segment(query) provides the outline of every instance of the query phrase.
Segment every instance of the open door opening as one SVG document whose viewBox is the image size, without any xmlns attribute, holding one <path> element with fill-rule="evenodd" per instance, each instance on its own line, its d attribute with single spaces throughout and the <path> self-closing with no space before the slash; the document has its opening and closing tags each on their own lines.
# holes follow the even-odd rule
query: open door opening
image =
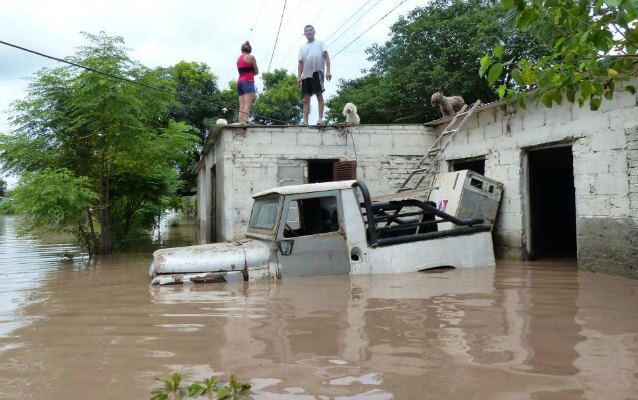
<svg viewBox="0 0 638 400">
<path fill-rule="evenodd" d="M 553 258 L 576 259 L 576 221 L 574 179 L 573 172 L 573 158 L 571 146 L 528 151 L 529 191 L 529 200 L 531 239 L 530 260 Z"/>
</svg>

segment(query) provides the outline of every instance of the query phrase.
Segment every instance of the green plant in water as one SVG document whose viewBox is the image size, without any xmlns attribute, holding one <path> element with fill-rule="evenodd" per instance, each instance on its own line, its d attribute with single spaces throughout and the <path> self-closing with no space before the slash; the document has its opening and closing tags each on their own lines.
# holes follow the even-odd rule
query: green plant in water
<svg viewBox="0 0 638 400">
<path fill-rule="evenodd" d="M 181 386 L 181 375 L 177 373 L 173 373 L 170 377 L 159 377 L 154 379 L 161 382 L 165 385 L 160 388 L 153 389 L 152 393 L 153 397 L 150 400 L 165 400 L 169 398 L 182 398 L 184 394 L 188 394 L 187 393 L 186 389 Z"/>
<path fill-rule="evenodd" d="M 243 394 L 247 395 L 251 386 L 247 383 L 238 382 L 235 376 L 231 373 L 229 384 L 222 387 L 217 391 L 217 399 L 220 400 L 230 399 L 232 400 L 239 399 Z"/>
<path fill-rule="evenodd" d="M 214 375 L 201 381 L 196 381 L 186 386 L 182 386 L 182 376 L 178 373 L 174 373 L 169 377 L 159 377 L 154 379 L 163 383 L 163 386 L 152 390 L 152 395 L 151 400 L 158 400 L 196 398 L 200 397 L 213 398 L 213 396 L 218 400 L 236 400 L 249 395 L 251 386 L 249 383 L 239 382 L 233 374 L 230 375 L 229 383 L 225 385 L 219 384 L 219 378 Z"/>
</svg>

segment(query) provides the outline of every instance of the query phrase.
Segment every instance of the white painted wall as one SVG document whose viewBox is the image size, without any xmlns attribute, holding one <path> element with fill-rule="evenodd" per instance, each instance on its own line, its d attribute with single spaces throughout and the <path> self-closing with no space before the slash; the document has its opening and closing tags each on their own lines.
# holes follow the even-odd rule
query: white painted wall
<svg viewBox="0 0 638 400">
<path fill-rule="evenodd" d="M 477 110 L 444 153 L 445 160 L 450 161 L 475 157 L 485 157 L 485 176 L 503 183 L 504 189 L 494 233 L 497 256 L 519 260 L 524 257 L 528 231 L 526 151 L 564 143 L 572 144 L 575 187 L 579 265 L 597 265 L 610 264 L 609 259 L 626 266 L 618 274 L 638 278 L 638 244 L 633 241 L 638 229 L 638 98 L 627 92 L 617 92 L 612 101 L 604 101 L 600 110 L 594 112 L 567 102 L 549 109 L 529 98 L 526 109 L 502 104 L 487 105 Z M 261 126 L 214 128 L 208 152 L 197 167 L 201 175 L 210 171 L 211 164 L 217 164 L 218 188 L 218 240 L 228 240 L 242 235 L 249 216 L 253 193 L 278 185 L 278 164 L 297 164 L 302 168 L 306 160 L 323 159 L 357 160 L 357 178 L 365 180 L 373 196 L 393 192 L 443 129 L 444 123 L 435 128 L 415 125 L 362 125 L 339 130 L 335 127 Z M 208 204 L 203 200 L 198 204 L 200 216 L 205 215 Z M 604 233 L 593 232 L 591 225 L 604 225 Z M 200 178 L 200 186 L 210 182 L 209 177 Z M 207 188 L 201 186 L 199 200 Z M 200 242 L 207 242 L 205 236 L 200 236 Z"/>
<path fill-rule="evenodd" d="M 626 221 L 628 217 L 638 222 L 638 97 L 627 92 L 618 92 L 611 101 L 604 101 L 599 111 L 590 111 L 587 104 L 583 108 L 565 101 L 561 105 L 547 108 L 531 99 L 527 101 L 526 109 L 502 105 L 494 107 L 487 106 L 471 117 L 444 154 L 447 161 L 480 156 L 486 157 L 485 176 L 504 183 L 504 192 L 497 220 L 495 242 L 501 256 L 520 259 L 526 232 L 526 150 L 545 147 L 562 142 L 572 143 L 576 203 L 577 225 L 588 219 L 599 218 L 608 221 Z M 589 233 L 578 231 L 579 238 Z M 579 258 L 582 249 L 579 242 Z M 442 124 L 437 130 L 444 130 Z"/>
<path fill-rule="evenodd" d="M 436 139 L 434 129 L 418 124 L 404 125 L 362 125 L 345 128 L 332 127 L 260 126 L 215 128 L 211 131 L 212 143 L 196 169 L 199 175 L 199 197 L 209 192 L 210 170 L 213 164 L 217 165 L 218 240 L 231 240 L 244 234 L 250 214 L 253 194 L 280 184 L 278 173 L 281 165 L 304 167 L 303 176 L 308 177 L 306 160 L 333 159 L 344 161 L 357 161 L 357 178 L 365 180 L 373 195 L 395 192 L 396 188 Z M 208 223 L 200 217 L 200 243 L 207 243 L 211 238 L 205 235 Z M 204 217 L 210 208 L 210 204 L 203 200 L 198 206 L 199 215 Z"/>
</svg>

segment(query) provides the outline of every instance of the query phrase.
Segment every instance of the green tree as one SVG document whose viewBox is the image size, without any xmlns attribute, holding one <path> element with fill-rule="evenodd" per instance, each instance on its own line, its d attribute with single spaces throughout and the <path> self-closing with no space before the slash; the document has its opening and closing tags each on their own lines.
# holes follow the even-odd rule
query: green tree
<svg viewBox="0 0 638 400">
<path fill-rule="evenodd" d="M 0 197 L 2 197 L 6 196 L 7 192 L 7 182 L 3 179 L 0 176 Z"/>
<path fill-rule="evenodd" d="M 259 93 L 255 101 L 253 109 L 255 121 L 264 124 L 279 124 L 283 123 L 292 124 L 297 124 L 301 121 L 302 115 L 302 102 L 296 80 L 296 75 L 290 74 L 284 69 L 276 69 L 271 73 L 269 72 L 263 73 L 262 78 L 264 85 L 263 91 Z"/>
<path fill-rule="evenodd" d="M 238 121 L 238 116 L 236 111 L 238 108 L 237 81 L 231 80 L 228 84 L 228 88 L 221 91 L 220 94 L 220 103 L 225 106 L 221 110 L 222 112 L 219 118 L 225 119 L 230 123 Z"/>
<path fill-rule="evenodd" d="M 170 108 L 169 113 L 170 118 L 187 123 L 195 129 L 202 145 L 203 145 L 211 120 L 220 118 L 223 113 L 223 104 L 217 84 L 217 77 L 210 70 L 209 66 L 204 63 L 182 61 L 171 67 L 167 68 L 157 68 L 160 76 L 175 80 L 176 103 Z"/>
<path fill-rule="evenodd" d="M 157 68 L 156 72 L 161 78 L 172 79 L 175 83 L 176 103 L 168 110 L 168 118 L 187 123 L 192 127 L 191 133 L 198 138 L 199 146 L 191 152 L 191 156 L 179 165 L 180 177 L 184 183 L 179 190 L 180 195 L 193 195 L 196 191 L 196 176 L 191 172 L 193 165 L 200 159 L 200 153 L 206 139 L 208 130 L 212 122 L 223 115 L 220 91 L 217 85 L 217 77 L 211 72 L 209 66 L 203 63 L 181 61 L 175 65 L 167 68 Z"/>
<path fill-rule="evenodd" d="M 528 57 L 534 59 L 546 54 L 547 50 L 536 40 L 504 24 L 505 11 L 493 0 L 435 0 L 426 6 L 414 9 L 406 17 L 402 17 L 391 27 L 390 38 L 384 45 L 375 45 L 366 50 L 373 65 L 367 77 L 341 83 L 339 93 L 328 101 L 330 121 L 344 120 L 341 111 L 346 102 L 351 101 L 358 105 L 363 123 L 420 122 L 441 117 L 440 112 L 430 105 L 431 94 L 439 90 L 448 95 L 462 95 L 468 104 L 478 99 L 485 102 L 497 99 L 494 90 L 477 75 L 479 59 L 490 49 L 504 42 L 505 52 L 512 58 Z M 359 99 L 366 107 L 357 104 Z M 365 118 L 368 113 L 371 119 Z"/>
<path fill-rule="evenodd" d="M 180 183 L 176 167 L 188 157 L 195 144 L 191 126 L 169 120 L 169 110 L 176 105 L 174 96 L 169 93 L 175 81 L 159 77 L 157 73 L 142 66 L 126 55 L 123 38 L 85 34 L 91 45 L 80 48 L 68 61 L 136 82 L 169 89 L 164 92 L 72 66 L 39 70 L 30 84 L 27 98 L 13 104 L 12 122 L 16 129 L 13 135 L 0 135 L 0 156 L 4 169 L 18 175 L 20 179 L 15 191 L 21 205 L 15 206 L 32 217 L 33 228 L 47 224 L 57 229 L 74 233 L 91 254 L 109 252 L 115 247 L 124 246 L 141 228 L 147 228 L 172 200 Z"/>
<path fill-rule="evenodd" d="M 525 93 L 530 89 L 536 89 L 533 95 L 548 107 L 562 102 L 563 96 L 572 103 L 577 102 L 581 107 L 588 102 L 591 110 L 598 109 L 603 99 L 611 99 L 616 88 L 638 72 L 637 64 L 638 33 L 636 29 L 638 6 L 638 0 L 502 0 L 509 24 L 524 33 L 529 34 L 544 42 L 553 51 L 540 59 L 512 59 L 503 54 L 501 46 L 497 46 L 481 59 L 481 75 L 486 76 L 489 84 L 496 84 L 499 97 L 511 100 L 518 98 L 522 106 Z M 503 74 L 510 74 L 513 81 L 497 84 Z M 625 90 L 635 94 L 634 86 L 622 84 Z"/>
</svg>

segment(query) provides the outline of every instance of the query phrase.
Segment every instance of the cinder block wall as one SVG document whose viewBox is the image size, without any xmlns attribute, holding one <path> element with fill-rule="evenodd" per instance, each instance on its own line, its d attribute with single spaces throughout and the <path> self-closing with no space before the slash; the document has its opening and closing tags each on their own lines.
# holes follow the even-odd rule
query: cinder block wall
<svg viewBox="0 0 638 400">
<path fill-rule="evenodd" d="M 242 236 L 245 232 L 252 205 L 252 195 L 268 188 L 289 184 L 307 183 L 308 171 L 306 161 L 328 159 L 357 162 L 357 178 L 365 181 L 373 195 L 393 193 L 436 138 L 434 129 L 418 124 L 403 125 L 362 125 L 344 128 L 333 127 L 267 126 L 230 127 L 221 129 L 199 166 L 200 195 L 205 196 L 212 188 L 203 186 L 210 183 L 209 173 L 213 163 L 217 165 L 217 241 L 229 240 Z M 211 240 L 205 233 L 211 227 L 200 217 L 200 244 Z M 288 173 L 295 168 L 299 169 L 299 181 L 281 175 L 284 168 Z M 199 210 L 200 215 L 206 215 L 211 205 L 203 202 Z"/>
<path fill-rule="evenodd" d="M 446 161 L 484 155 L 486 162 L 485 176 L 504 183 L 504 192 L 494 232 L 496 255 L 501 258 L 523 259 L 528 245 L 527 184 L 527 151 L 553 145 L 572 144 L 576 204 L 578 264 L 580 268 L 638 278 L 638 232 L 636 224 L 638 220 L 638 116 L 637 97 L 626 92 L 618 92 L 611 101 L 605 101 L 598 111 L 590 111 L 587 105 L 581 108 L 566 101 L 561 105 L 547 108 L 529 99 L 526 109 L 501 105 L 483 110 L 471 118 L 445 153 Z"/>
</svg>

